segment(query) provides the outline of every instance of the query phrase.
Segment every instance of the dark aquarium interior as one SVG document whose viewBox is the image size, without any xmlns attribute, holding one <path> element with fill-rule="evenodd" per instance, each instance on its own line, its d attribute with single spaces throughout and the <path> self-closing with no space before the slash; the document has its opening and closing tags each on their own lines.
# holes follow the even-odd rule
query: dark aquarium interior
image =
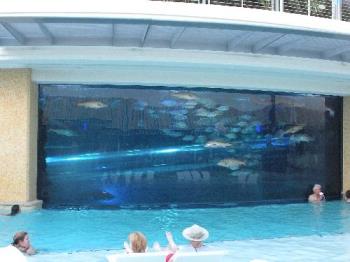
<svg viewBox="0 0 350 262">
<path fill-rule="evenodd" d="M 321 184 L 328 199 L 339 198 L 341 186 L 341 98 L 329 96 L 239 91 L 219 89 L 121 86 L 55 85 L 40 85 L 39 111 L 38 194 L 48 208 L 76 207 L 95 208 L 148 208 L 209 206 L 228 206 L 240 204 L 305 201 L 314 183 Z"/>
</svg>

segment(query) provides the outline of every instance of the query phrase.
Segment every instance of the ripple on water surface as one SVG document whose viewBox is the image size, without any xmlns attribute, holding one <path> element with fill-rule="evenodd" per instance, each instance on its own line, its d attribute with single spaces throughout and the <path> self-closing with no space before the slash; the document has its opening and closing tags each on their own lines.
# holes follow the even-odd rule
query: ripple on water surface
<svg viewBox="0 0 350 262">
<path fill-rule="evenodd" d="M 143 210 L 43 210 L 31 213 L 24 213 L 14 217 L 0 216 L 0 245 L 3 246 L 9 243 L 14 232 L 24 230 L 29 232 L 34 246 L 44 252 L 64 252 L 94 250 L 119 249 L 123 247 L 123 242 L 131 231 L 142 231 L 147 237 L 150 243 L 158 241 L 165 245 L 164 231 L 172 231 L 177 242 L 181 244 L 186 244 L 181 235 L 182 229 L 195 223 L 199 224 L 207 228 L 210 233 L 209 242 L 279 238 L 286 237 L 311 236 L 321 236 L 350 233 L 350 205 L 338 201 L 326 203 L 322 205 L 297 204 L 281 205 L 271 205 L 227 208 Z"/>
</svg>

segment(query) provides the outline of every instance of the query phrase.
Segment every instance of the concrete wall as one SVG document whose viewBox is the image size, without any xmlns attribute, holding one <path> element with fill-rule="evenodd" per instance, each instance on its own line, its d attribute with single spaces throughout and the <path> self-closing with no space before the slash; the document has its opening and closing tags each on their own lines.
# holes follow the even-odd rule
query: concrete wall
<svg viewBox="0 0 350 262">
<path fill-rule="evenodd" d="M 37 134 L 38 112 L 37 114 L 38 97 L 37 88 L 32 83 L 30 69 L 0 69 L 0 166 L 0 203 L 3 205 L 10 205 L 15 203 L 24 204 L 32 203 L 36 202 L 37 160 Z"/>
<path fill-rule="evenodd" d="M 343 102 L 343 192 L 347 191 L 345 190 L 350 190 L 350 97 L 344 97 Z"/>
</svg>

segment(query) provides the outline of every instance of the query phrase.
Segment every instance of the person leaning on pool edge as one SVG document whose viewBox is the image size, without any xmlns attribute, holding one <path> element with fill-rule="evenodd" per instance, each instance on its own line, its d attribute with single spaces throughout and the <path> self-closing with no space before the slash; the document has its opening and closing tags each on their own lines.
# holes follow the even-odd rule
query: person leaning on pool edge
<svg viewBox="0 0 350 262">
<path fill-rule="evenodd" d="M 124 242 L 124 247 L 126 251 L 126 253 L 145 253 L 147 250 L 147 240 L 145 236 L 140 232 L 134 232 L 130 234 L 129 234 L 128 238 L 129 242 L 130 243 Z"/>
<path fill-rule="evenodd" d="M 27 255 L 33 255 L 37 253 L 35 249 L 31 246 L 28 234 L 29 233 L 21 231 L 23 232 L 18 232 L 14 235 L 12 245 L 18 249 L 18 250 Z"/>
<path fill-rule="evenodd" d="M 308 199 L 309 202 L 312 203 L 319 203 L 323 201 L 325 201 L 325 197 L 323 193 L 321 191 L 322 188 L 321 185 L 317 184 L 316 183 L 313 187 L 313 194 L 310 195 Z"/>
<path fill-rule="evenodd" d="M 350 203 L 350 190 L 347 190 L 344 195 L 344 200 L 348 203 Z"/>
<path fill-rule="evenodd" d="M 20 209 L 19 205 L 14 205 L 11 207 L 11 211 L 9 215 L 8 213 L 8 216 L 14 216 L 18 214 L 19 212 L 20 214 Z"/>
<path fill-rule="evenodd" d="M 168 241 L 169 247 L 169 249 L 173 252 L 166 256 L 166 262 L 173 262 L 173 258 L 176 252 L 178 251 L 191 252 L 195 252 L 210 251 L 211 249 L 203 243 L 209 236 L 209 232 L 204 228 L 198 225 L 195 224 L 190 227 L 185 228 L 182 233 L 183 237 L 189 241 L 189 244 L 185 246 L 179 247 L 178 247 L 174 241 L 172 234 L 170 232 L 166 232 L 166 236 Z"/>
<path fill-rule="evenodd" d="M 20 209 L 19 205 L 15 204 L 17 205 L 13 205 L 11 208 L 11 210 L 9 214 L 1 214 L 4 216 L 14 216 L 18 214 L 19 212 L 20 214 Z"/>
</svg>

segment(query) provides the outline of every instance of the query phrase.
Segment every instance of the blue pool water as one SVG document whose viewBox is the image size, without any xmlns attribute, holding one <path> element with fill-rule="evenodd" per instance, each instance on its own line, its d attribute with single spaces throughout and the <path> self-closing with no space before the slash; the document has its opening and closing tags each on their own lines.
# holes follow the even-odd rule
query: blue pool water
<svg viewBox="0 0 350 262">
<path fill-rule="evenodd" d="M 227 208 L 189 209 L 143 210 L 45 210 L 29 213 L 23 213 L 15 217 L 0 216 L 0 247 L 9 244 L 13 233 L 20 230 L 25 230 L 29 232 L 33 245 L 44 254 L 54 252 L 67 252 L 99 250 L 121 249 L 129 233 L 136 230 L 141 231 L 147 236 L 150 244 L 154 241 L 158 241 L 164 245 L 165 241 L 164 233 L 167 229 L 173 232 L 176 242 L 182 245 L 186 243 L 181 236 L 181 232 L 184 227 L 197 223 L 207 228 L 211 234 L 208 242 L 216 244 L 222 241 L 255 241 L 267 239 L 306 237 L 330 237 L 346 235 L 350 234 L 350 205 L 339 201 L 335 201 L 320 205 L 298 204 Z"/>
</svg>

